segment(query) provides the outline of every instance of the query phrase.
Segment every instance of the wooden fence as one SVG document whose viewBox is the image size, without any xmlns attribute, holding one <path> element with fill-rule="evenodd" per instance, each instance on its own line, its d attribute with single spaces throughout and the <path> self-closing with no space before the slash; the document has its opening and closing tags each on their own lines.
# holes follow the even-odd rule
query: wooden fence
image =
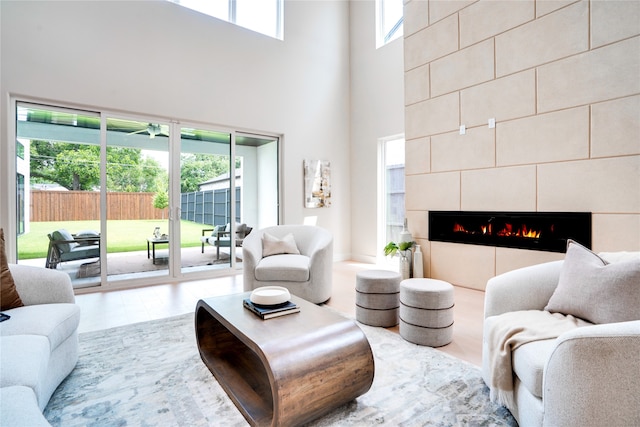
<svg viewBox="0 0 640 427">
<path fill-rule="evenodd" d="M 67 221 L 100 220 L 100 193 L 89 191 L 50 191 L 32 190 L 30 204 L 30 220 L 34 222 L 47 221 Z M 107 192 L 107 220 L 116 220 L 161 219 L 167 218 L 167 209 L 158 209 L 153 206 L 154 193 L 139 192 L 135 193 L 123 192 Z"/>
</svg>

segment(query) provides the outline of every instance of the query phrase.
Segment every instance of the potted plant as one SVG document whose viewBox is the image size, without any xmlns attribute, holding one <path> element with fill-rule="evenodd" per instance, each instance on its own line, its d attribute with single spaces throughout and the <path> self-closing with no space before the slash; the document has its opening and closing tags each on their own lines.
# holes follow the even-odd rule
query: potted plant
<svg viewBox="0 0 640 427">
<path fill-rule="evenodd" d="M 400 257 L 399 261 L 400 267 L 400 272 L 403 280 L 410 278 L 410 264 L 409 252 L 415 243 L 414 241 L 404 242 L 397 243 L 392 241 L 387 244 L 384 248 L 385 256 L 394 256 L 399 253 Z"/>
</svg>

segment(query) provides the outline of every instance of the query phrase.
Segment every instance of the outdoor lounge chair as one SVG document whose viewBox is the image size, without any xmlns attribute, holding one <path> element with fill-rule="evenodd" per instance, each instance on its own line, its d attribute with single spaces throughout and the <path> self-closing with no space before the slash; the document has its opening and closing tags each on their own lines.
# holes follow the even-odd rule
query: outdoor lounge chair
<svg viewBox="0 0 640 427">
<path fill-rule="evenodd" d="M 217 226 L 213 228 L 203 229 L 201 238 L 202 246 L 201 250 L 203 254 L 204 252 L 205 243 L 216 247 L 216 259 L 220 259 L 220 247 L 230 247 L 231 241 L 230 223 L 225 226 Z M 249 227 L 245 224 L 236 224 L 236 234 L 235 247 L 242 247 L 243 240 L 251 231 L 253 227 Z M 205 235 L 210 231 L 211 235 Z"/>
<path fill-rule="evenodd" d="M 94 232 L 81 232 L 75 235 L 70 234 L 66 229 L 60 229 L 48 235 L 49 241 L 49 245 L 46 263 L 47 268 L 55 269 L 59 263 L 69 261 L 96 258 L 100 258 L 100 239 L 98 234 Z"/>
</svg>

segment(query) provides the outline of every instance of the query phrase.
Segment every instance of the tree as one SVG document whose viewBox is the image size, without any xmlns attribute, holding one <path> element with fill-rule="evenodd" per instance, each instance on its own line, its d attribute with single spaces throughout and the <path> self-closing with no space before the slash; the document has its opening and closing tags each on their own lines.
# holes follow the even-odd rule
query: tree
<svg viewBox="0 0 640 427">
<path fill-rule="evenodd" d="M 205 154 L 181 154 L 181 193 L 198 191 L 198 186 L 202 183 L 229 172 L 229 156 Z M 240 167 L 240 160 L 237 158 L 235 166 L 236 168 Z"/>
<path fill-rule="evenodd" d="M 168 194 L 166 191 L 160 191 L 155 194 L 153 201 L 153 206 L 158 209 L 162 209 L 163 210 L 162 215 L 163 213 L 162 219 L 164 219 L 164 209 L 168 207 L 169 203 L 169 199 Z"/>
<path fill-rule="evenodd" d="M 97 145 L 79 144 L 38 140 L 32 140 L 30 147 L 30 158 L 31 178 L 34 183 L 56 183 L 70 190 L 92 191 L 100 187 L 100 149 Z M 154 159 L 144 158 L 140 149 L 116 147 L 107 147 L 107 187 L 110 191 L 141 192 L 155 192 L 162 188 L 158 183 L 164 182 L 166 187 L 167 174 Z"/>
<path fill-rule="evenodd" d="M 107 147 L 107 188 L 111 191 L 136 192 L 155 192 L 162 188 L 158 186 L 158 182 L 162 182 L 160 178 L 165 178 L 164 184 L 166 187 L 166 179 L 167 175 L 156 160 L 149 158 L 143 158 L 140 149 Z"/>
<path fill-rule="evenodd" d="M 81 145 L 76 149 L 58 153 L 54 165 L 54 174 L 57 183 L 70 190 L 76 190 L 91 191 L 98 187 L 100 182 L 100 170 L 99 147 L 95 146 Z"/>
</svg>

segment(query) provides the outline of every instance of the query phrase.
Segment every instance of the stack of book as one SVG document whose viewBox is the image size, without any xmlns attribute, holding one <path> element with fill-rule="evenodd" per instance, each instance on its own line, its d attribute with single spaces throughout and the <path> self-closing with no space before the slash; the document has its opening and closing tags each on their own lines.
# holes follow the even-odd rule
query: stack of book
<svg viewBox="0 0 640 427">
<path fill-rule="evenodd" d="M 243 306 L 264 320 L 285 315 L 299 312 L 300 308 L 294 303 L 290 301 L 274 305 L 258 305 L 251 302 L 248 298 L 243 300 Z"/>
</svg>

